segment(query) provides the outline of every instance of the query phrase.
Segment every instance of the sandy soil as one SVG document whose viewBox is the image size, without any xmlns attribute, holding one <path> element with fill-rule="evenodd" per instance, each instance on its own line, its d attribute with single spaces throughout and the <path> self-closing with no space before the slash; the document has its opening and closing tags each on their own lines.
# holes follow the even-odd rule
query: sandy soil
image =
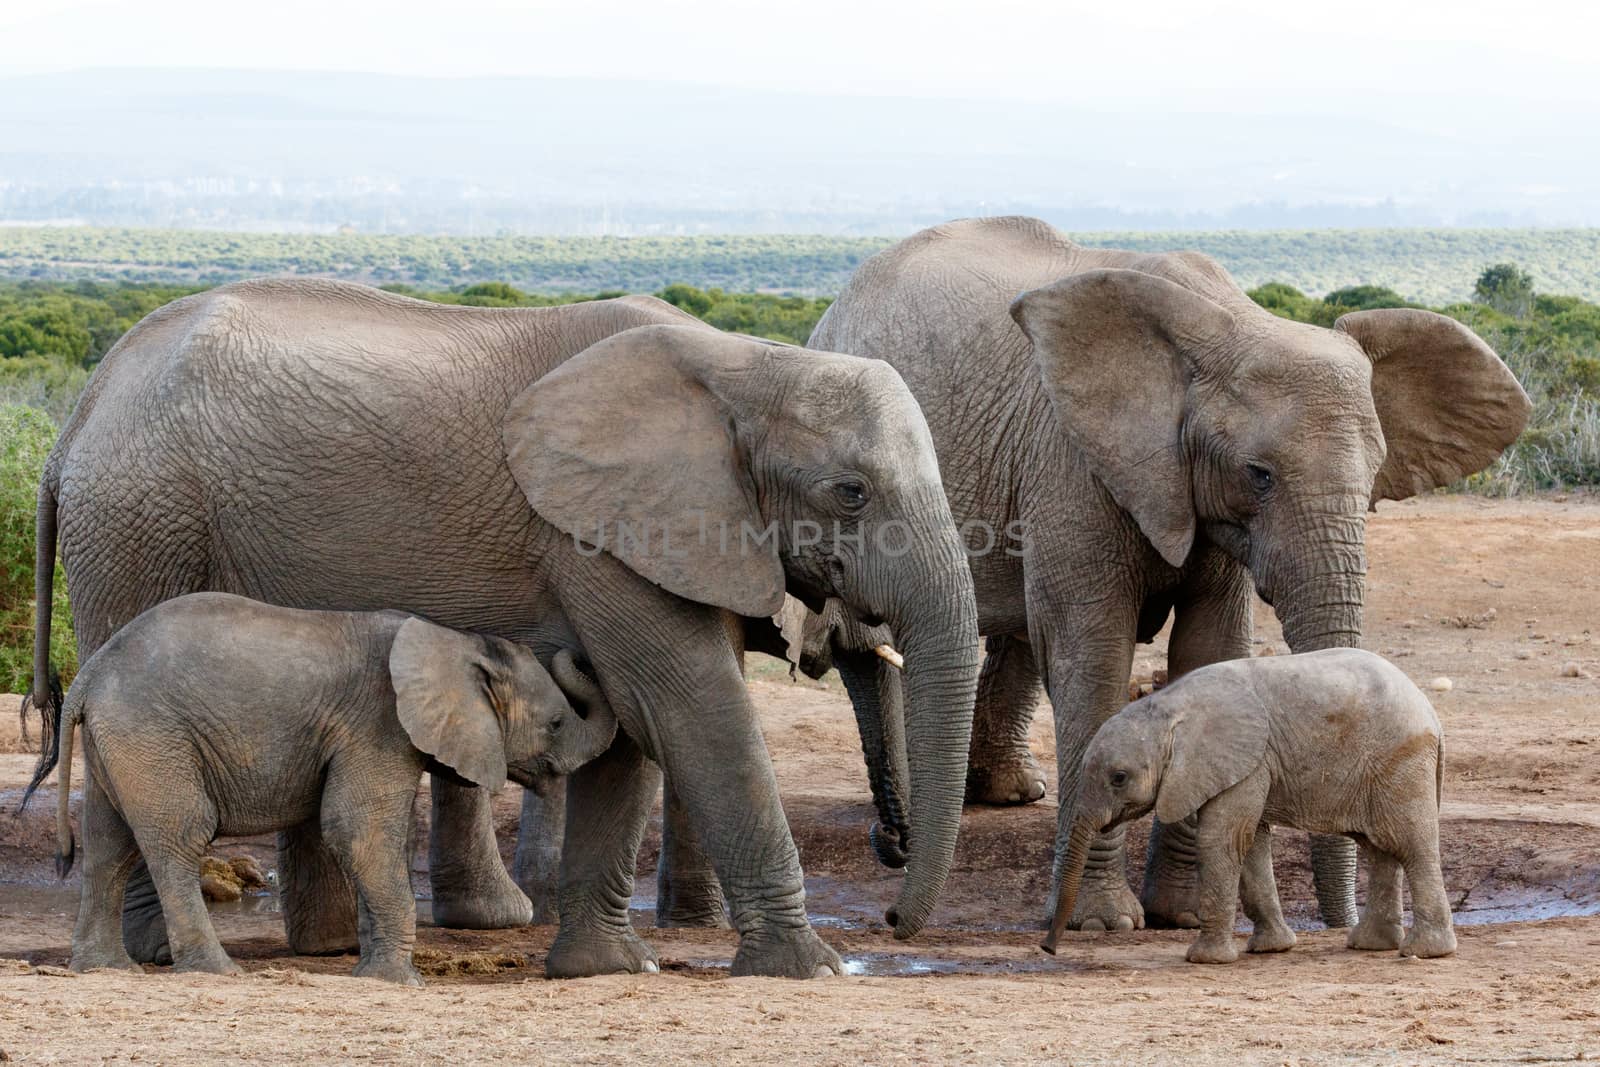
<svg viewBox="0 0 1600 1067">
<path fill-rule="evenodd" d="M 17 1062 L 260 1060 L 415 1062 L 512 1056 L 518 1059 L 856 1063 L 917 1062 L 1559 1062 L 1600 1056 L 1600 680 L 1600 501 L 1580 498 L 1508 502 L 1436 497 L 1383 507 L 1370 526 L 1369 647 L 1388 655 L 1420 683 L 1449 677 L 1450 691 L 1432 693 L 1450 744 L 1442 850 L 1462 947 L 1454 959 L 1422 962 L 1345 951 L 1341 934 L 1316 930 L 1301 834 L 1278 834 L 1279 885 L 1292 920 L 1306 928 L 1296 951 L 1211 969 L 1184 964 L 1185 931 L 1069 936 L 1055 960 L 1036 951 L 1056 798 L 1028 808 L 969 810 L 952 882 L 931 929 L 909 944 L 894 943 L 879 918 L 899 876 L 874 866 L 864 840 L 869 808 L 852 719 L 838 684 L 794 682 L 765 660 L 751 680 L 805 867 L 814 920 L 857 974 L 818 983 L 726 978 L 734 941 L 726 931 L 643 931 L 663 956 L 663 974 L 549 983 L 540 976 L 551 928 L 475 933 L 422 927 L 432 977 L 426 990 L 403 990 L 344 977 L 354 960 L 290 957 L 270 896 L 215 908 L 225 945 L 249 972 L 244 978 L 64 974 L 77 886 L 56 887 L 49 873 L 54 795 L 48 786 L 21 819 L 0 818 L 0 958 L 0 1026 L 0 1050 Z M 1 727 L 0 805 L 12 809 L 33 760 Z M 637 926 L 648 927 L 654 834 L 641 856 Z M 1259 647 L 1285 651 L 1269 609 L 1258 609 Z M 1041 709 L 1033 735 L 1041 761 L 1052 761 L 1048 708 Z M 272 866 L 269 842 L 219 843 L 219 853 L 247 852 Z M 497 802 L 508 850 L 518 797 L 512 787 Z M 1162 665 L 1162 641 L 1139 651 L 1136 677 Z"/>
</svg>

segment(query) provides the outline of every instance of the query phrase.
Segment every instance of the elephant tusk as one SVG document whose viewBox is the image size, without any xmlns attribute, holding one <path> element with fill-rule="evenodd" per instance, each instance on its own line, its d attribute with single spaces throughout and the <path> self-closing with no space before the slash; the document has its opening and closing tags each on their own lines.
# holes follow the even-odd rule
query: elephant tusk
<svg viewBox="0 0 1600 1067">
<path fill-rule="evenodd" d="M 877 645 L 874 650 L 877 655 L 897 669 L 904 670 L 905 665 L 903 656 L 888 643 Z"/>
</svg>

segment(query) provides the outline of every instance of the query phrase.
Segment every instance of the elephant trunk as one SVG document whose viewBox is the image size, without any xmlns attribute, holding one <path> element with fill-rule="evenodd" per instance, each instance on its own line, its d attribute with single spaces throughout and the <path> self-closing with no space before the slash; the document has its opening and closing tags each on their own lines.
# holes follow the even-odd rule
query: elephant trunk
<svg viewBox="0 0 1600 1067">
<path fill-rule="evenodd" d="M 1324 558 L 1313 577 L 1294 580 L 1274 602 L 1290 652 L 1300 653 L 1338 647 L 1359 647 L 1362 635 L 1365 566 L 1364 513 L 1334 520 L 1336 550 L 1331 561 Z M 1346 837 L 1313 834 L 1310 840 L 1314 887 L 1323 921 L 1330 928 L 1353 926 L 1357 920 L 1355 893 L 1357 855 L 1355 843 Z"/>
<path fill-rule="evenodd" d="M 977 622 L 973 586 L 963 549 L 952 528 L 928 554 L 934 557 L 912 565 L 897 600 L 903 607 L 887 618 L 905 663 L 903 680 L 905 749 L 909 788 L 907 872 L 898 900 L 886 915 L 897 939 L 913 937 L 927 921 L 950 870 L 960 825 L 979 664 Z"/>
<path fill-rule="evenodd" d="M 1069 839 L 1066 854 L 1060 869 L 1057 906 L 1050 929 L 1041 947 L 1046 952 L 1054 956 L 1059 938 L 1071 921 L 1085 868 L 1089 847 L 1097 832 L 1089 821 L 1080 818 L 1074 822 Z"/>
</svg>

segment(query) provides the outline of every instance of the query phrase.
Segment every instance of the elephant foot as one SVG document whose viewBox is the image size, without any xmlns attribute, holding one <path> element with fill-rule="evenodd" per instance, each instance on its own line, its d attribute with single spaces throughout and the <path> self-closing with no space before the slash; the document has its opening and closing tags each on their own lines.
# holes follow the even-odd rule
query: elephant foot
<svg viewBox="0 0 1600 1067">
<path fill-rule="evenodd" d="M 1273 953 L 1289 951 L 1297 942 L 1297 938 L 1293 931 L 1285 924 L 1280 923 L 1259 925 L 1253 930 L 1245 950 L 1250 953 Z"/>
<path fill-rule="evenodd" d="M 660 970 L 656 952 L 630 929 L 623 933 L 586 931 L 571 934 L 563 928 L 552 945 L 545 962 L 546 977 L 553 979 L 573 978 L 620 973 L 652 973 Z"/>
<path fill-rule="evenodd" d="M 143 975 L 144 971 L 119 944 L 114 951 L 109 951 L 74 949 L 69 964 L 69 969 L 77 974 L 100 970 L 119 970 Z"/>
<path fill-rule="evenodd" d="M 798 929 L 788 929 L 779 934 L 753 934 L 742 937 L 731 967 L 731 976 L 759 976 L 807 979 L 838 976 L 845 973 L 841 958 L 808 925 Z"/>
<path fill-rule="evenodd" d="M 873 823 L 869 831 L 869 842 L 880 864 L 891 869 L 903 869 L 908 861 L 904 835 L 896 828 L 878 821 Z"/>
<path fill-rule="evenodd" d="M 219 949 L 213 952 L 196 953 L 193 957 L 177 960 L 174 965 L 174 973 L 206 973 L 227 976 L 236 976 L 242 974 L 242 970 Z"/>
<path fill-rule="evenodd" d="M 353 977 L 375 979 L 401 985 L 420 988 L 426 986 L 423 978 L 415 969 L 409 954 L 402 956 L 390 956 L 361 961 L 351 972 Z"/>
<path fill-rule="evenodd" d="M 728 928 L 728 923 L 720 884 L 713 881 L 708 884 L 699 882 L 686 885 L 674 883 L 658 888 L 655 926 L 659 928 Z"/>
<path fill-rule="evenodd" d="M 1188 962 L 1200 964 L 1227 964 L 1237 960 L 1239 953 L 1235 939 L 1231 931 L 1218 934 L 1202 933 L 1190 946 L 1186 954 Z"/>
<path fill-rule="evenodd" d="M 1392 951 L 1399 948 L 1405 936 L 1404 928 L 1400 922 L 1371 919 L 1367 916 L 1363 916 L 1360 922 L 1349 930 L 1346 943 L 1348 948 L 1361 951 Z"/>
<path fill-rule="evenodd" d="M 460 929 L 503 929 L 527 926 L 534 920 L 534 908 L 532 902 L 501 868 L 488 885 L 463 888 L 443 888 L 435 886 L 432 907 L 433 923 L 438 926 Z"/>
<path fill-rule="evenodd" d="M 1418 926 L 1414 926 L 1399 947 L 1399 955 L 1423 958 L 1434 958 L 1452 955 L 1457 951 L 1457 942 L 1452 927 L 1446 926 L 1424 928 Z"/>
<path fill-rule="evenodd" d="M 1033 803 L 1043 798 L 1046 790 L 1046 777 L 1030 752 L 1023 750 L 993 757 L 975 756 L 969 762 L 966 789 L 966 803 L 1000 806 L 1008 806 Z"/>
<path fill-rule="evenodd" d="M 1153 882 L 1147 880 L 1141 902 L 1144 911 L 1145 923 L 1152 928 L 1196 929 L 1201 926 L 1198 914 L 1197 889 L 1191 867 L 1189 879 L 1181 879 L 1164 872 Z"/>
<path fill-rule="evenodd" d="M 1076 929 L 1088 932 L 1123 932 L 1143 928 L 1145 924 L 1144 911 L 1138 898 L 1131 890 L 1120 872 L 1113 870 L 1103 874 L 1093 871 L 1085 873 L 1071 926 Z"/>
</svg>

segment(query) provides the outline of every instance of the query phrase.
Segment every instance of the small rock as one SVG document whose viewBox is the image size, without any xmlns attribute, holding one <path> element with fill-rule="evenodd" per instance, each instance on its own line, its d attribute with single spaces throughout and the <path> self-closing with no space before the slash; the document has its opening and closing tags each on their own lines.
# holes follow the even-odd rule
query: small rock
<svg viewBox="0 0 1600 1067">
<path fill-rule="evenodd" d="M 1585 679 L 1594 677 L 1593 673 L 1584 668 L 1577 661 L 1569 661 L 1563 667 L 1561 673 L 1563 677 Z"/>
<path fill-rule="evenodd" d="M 1530 650 L 1524 649 L 1520 649 L 1516 651 L 1515 656 L 1518 660 L 1528 660 L 1532 658 L 1533 654 Z"/>
<path fill-rule="evenodd" d="M 1450 692 L 1453 688 L 1453 681 L 1449 678 L 1444 676 L 1440 676 L 1432 679 L 1428 684 L 1429 689 L 1436 692 Z"/>
</svg>

